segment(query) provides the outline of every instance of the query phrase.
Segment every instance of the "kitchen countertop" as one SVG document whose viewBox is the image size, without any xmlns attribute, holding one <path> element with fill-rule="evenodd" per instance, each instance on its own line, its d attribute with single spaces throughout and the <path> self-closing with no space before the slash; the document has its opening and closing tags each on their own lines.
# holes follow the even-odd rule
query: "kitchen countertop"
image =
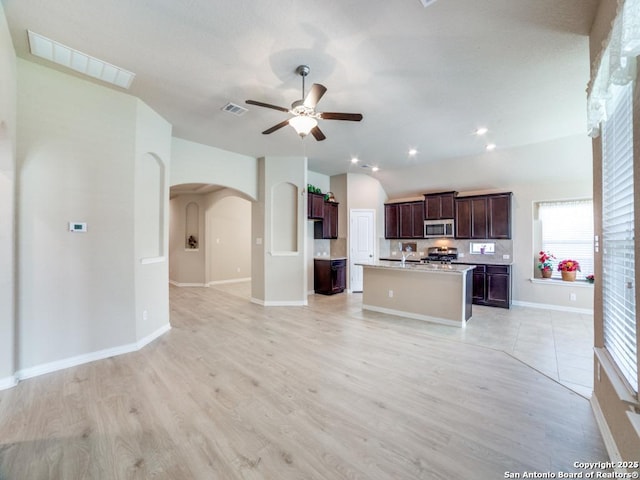
<svg viewBox="0 0 640 480">
<path fill-rule="evenodd" d="M 495 259 L 492 261 L 484 256 L 479 261 L 475 262 L 465 256 L 463 259 L 459 259 L 450 263 L 460 265 L 500 265 L 509 266 L 513 264 L 513 262 L 509 260 L 497 260 Z M 379 260 L 384 261 L 400 262 L 401 258 L 397 256 L 392 257 L 380 257 Z M 406 261 L 408 263 L 420 263 L 421 262 L 420 258 L 409 257 Z"/>
<path fill-rule="evenodd" d="M 338 260 L 347 260 L 347 257 L 341 256 L 316 256 L 315 255 L 314 260 L 323 260 L 327 261 Z"/>
<path fill-rule="evenodd" d="M 426 264 L 415 262 L 406 262 L 404 266 L 400 263 L 401 262 L 381 260 L 372 264 L 364 264 L 358 263 L 355 265 L 360 265 L 364 267 L 385 269 L 394 270 L 404 270 L 416 272 L 454 274 L 458 274 L 466 272 L 475 268 L 473 265 L 445 264 L 440 264 L 434 263 L 430 264 Z"/>
<path fill-rule="evenodd" d="M 509 266 L 513 264 L 513 262 L 509 260 L 502 260 L 488 261 L 485 259 L 480 259 L 483 261 L 472 262 L 474 261 L 468 260 L 465 258 L 466 261 L 461 260 L 457 260 L 452 262 L 453 264 L 468 265 L 490 265 L 505 266 Z"/>
</svg>

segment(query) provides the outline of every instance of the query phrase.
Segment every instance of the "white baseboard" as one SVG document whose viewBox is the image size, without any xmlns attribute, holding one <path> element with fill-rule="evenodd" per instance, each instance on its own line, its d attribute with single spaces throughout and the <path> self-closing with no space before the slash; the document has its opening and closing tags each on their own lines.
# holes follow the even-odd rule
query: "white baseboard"
<svg viewBox="0 0 640 480">
<path fill-rule="evenodd" d="M 593 413 L 607 451 L 610 461 L 615 464 L 623 460 L 605 418 L 598 401 L 595 395 L 592 395 L 590 401 Z"/>
<path fill-rule="evenodd" d="M 208 285 L 204 283 L 183 283 L 177 282 L 173 280 L 169 280 L 169 283 L 175 286 L 180 287 L 207 287 Z"/>
<path fill-rule="evenodd" d="M 252 297 L 251 296 L 250 302 L 263 306 L 269 307 L 272 306 L 308 306 L 308 300 L 292 301 L 266 301 Z"/>
<path fill-rule="evenodd" d="M 207 287 L 217 285 L 237 283 L 248 282 L 246 281 L 251 281 L 251 277 L 246 277 L 242 278 L 225 280 L 211 281 L 207 283 L 188 283 L 178 282 L 173 280 L 169 280 L 169 284 L 179 287 Z"/>
<path fill-rule="evenodd" d="M 16 377 L 15 376 L 11 376 L 1 379 L 0 380 L 0 391 L 14 387 L 18 382 Z"/>
<path fill-rule="evenodd" d="M 171 329 L 170 323 L 166 324 L 150 334 L 137 341 L 136 345 L 138 351 Z"/>
<path fill-rule="evenodd" d="M 513 300 L 511 305 L 526 307 L 542 309 L 561 311 L 575 313 L 588 314 L 592 314 L 594 313 L 593 309 L 583 308 L 569 307 L 550 304 L 544 304 L 540 303 L 528 302 Z"/>
<path fill-rule="evenodd" d="M 115 356 L 133 352 L 139 350 L 160 336 L 171 328 L 170 324 L 166 324 L 154 332 L 136 342 L 111 348 L 105 349 L 47 363 L 19 370 L 15 375 L 16 380 L 22 380 L 68 368 Z M 16 382 L 9 386 L 15 386 Z M 2 385 L 0 382 L 0 390 Z"/>
<path fill-rule="evenodd" d="M 20 381 L 26 379 L 53 372 L 60 370 L 103 359 L 136 351 L 137 347 L 136 343 L 132 343 L 126 345 L 105 349 L 51 362 L 20 370 L 16 372 L 16 376 Z"/>
<path fill-rule="evenodd" d="M 246 277 L 242 278 L 225 280 L 211 281 L 207 283 L 207 286 L 226 284 L 239 283 L 244 282 L 251 281 L 251 277 Z"/>
</svg>

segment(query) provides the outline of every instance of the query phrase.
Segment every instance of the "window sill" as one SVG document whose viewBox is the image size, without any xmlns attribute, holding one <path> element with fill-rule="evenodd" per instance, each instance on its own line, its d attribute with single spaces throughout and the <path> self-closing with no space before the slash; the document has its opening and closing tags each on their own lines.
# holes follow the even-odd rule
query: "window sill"
<svg viewBox="0 0 640 480">
<path fill-rule="evenodd" d="M 550 279 L 534 278 L 530 278 L 529 280 L 531 283 L 538 284 L 555 285 L 568 287 L 589 288 L 593 288 L 593 284 L 588 282 L 584 280 L 577 280 L 573 282 L 564 281 L 560 279 L 556 279 L 548 278 Z"/>
<path fill-rule="evenodd" d="M 633 391 L 632 387 L 624 380 L 621 374 L 605 348 L 600 348 L 596 347 L 594 350 L 595 356 L 599 365 L 605 370 L 606 374 L 618 397 L 621 401 L 637 409 L 640 408 L 640 403 L 637 396 L 637 393 Z M 597 381 L 600 381 L 600 371 L 596 369 Z"/>
</svg>

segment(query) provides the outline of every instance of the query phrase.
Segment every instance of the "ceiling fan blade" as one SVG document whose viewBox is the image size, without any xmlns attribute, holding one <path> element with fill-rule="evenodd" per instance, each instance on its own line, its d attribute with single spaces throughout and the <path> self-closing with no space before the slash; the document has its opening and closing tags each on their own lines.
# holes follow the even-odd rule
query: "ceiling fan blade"
<svg viewBox="0 0 640 480">
<path fill-rule="evenodd" d="M 363 117 L 362 114 L 356 113 L 349 113 L 327 112 L 323 112 L 319 114 L 321 118 L 327 120 L 336 120 L 357 121 L 361 121 Z"/>
<path fill-rule="evenodd" d="M 253 100 L 246 100 L 246 103 L 252 105 L 273 109 L 285 112 L 289 112 L 289 109 L 284 107 L 277 106 Z"/>
<path fill-rule="evenodd" d="M 286 120 L 262 132 L 262 134 L 268 134 L 272 133 L 281 128 L 288 125 L 289 123 L 289 119 Z"/>
<path fill-rule="evenodd" d="M 325 140 L 326 137 L 320 129 L 316 126 L 317 127 L 312 128 L 310 132 L 318 142 L 319 141 Z"/>
<path fill-rule="evenodd" d="M 304 101 L 304 105 L 305 107 L 313 109 L 317 104 L 327 90 L 323 85 L 314 83 L 311 88 L 306 97 Z"/>
</svg>

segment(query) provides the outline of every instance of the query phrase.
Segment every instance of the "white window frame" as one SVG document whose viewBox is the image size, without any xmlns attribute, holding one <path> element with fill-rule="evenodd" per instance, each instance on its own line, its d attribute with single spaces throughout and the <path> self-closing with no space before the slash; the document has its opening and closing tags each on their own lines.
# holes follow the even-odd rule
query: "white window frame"
<svg viewBox="0 0 640 480">
<path fill-rule="evenodd" d="M 595 260 L 593 251 L 593 200 L 589 197 L 563 200 L 549 201 L 537 201 L 534 205 L 535 218 L 538 223 L 538 230 L 536 246 L 534 253 L 535 259 L 534 270 L 538 270 L 538 259 L 540 251 L 547 251 L 556 257 L 552 262 L 552 279 L 561 279 L 561 274 L 557 269 L 558 265 L 562 260 L 569 259 L 580 261 L 581 271 L 577 272 L 576 279 L 584 281 L 587 276 L 594 273 Z M 541 211 L 548 207 L 551 211 L 556 205 L 559 209 L 565 207 L 569 208 L 574 205 L 578 210 L 583 210 L 581 220 L 585 214 L 589 214 L 588 222 L 581 222 L 580 237 L 573 242 L 568 236 L 576 231 L 571 228 L 567 228 L 565 239 L 561 236 L 554 238 L 553 234 L 565 225 L 553 226 L 545 225 Z M 568 227 L 572 226 L 571 217 L 565 222 Z"/>
</svg>

